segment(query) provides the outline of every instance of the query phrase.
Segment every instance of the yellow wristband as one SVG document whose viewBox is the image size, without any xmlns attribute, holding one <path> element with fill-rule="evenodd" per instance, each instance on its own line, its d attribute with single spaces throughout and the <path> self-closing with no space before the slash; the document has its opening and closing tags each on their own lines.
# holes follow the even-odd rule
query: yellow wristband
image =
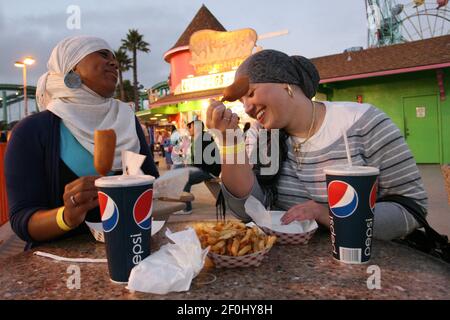
<svg viewBox="0 0 450 320">
<path fill-rule="evenodd" d="M 73 229 L 73 228 L 70 227 L 65 223 L 63 215 L 64 213 L 65 207 L 63 206 L 58 209 L 56 217 L 56 221 L 60 229 L 64 230 L 65 231 L 69 231 Z"/>
<path fill-rule="evenodd" d="M 245 144 L 246 143 L 242 142 L 235 145 L 225 146 L 223 146 L 221 148 L 221 154 L 224 155 L 232 154 L 236 154 L 244 150 L 245 148 Z"/>
</svg>

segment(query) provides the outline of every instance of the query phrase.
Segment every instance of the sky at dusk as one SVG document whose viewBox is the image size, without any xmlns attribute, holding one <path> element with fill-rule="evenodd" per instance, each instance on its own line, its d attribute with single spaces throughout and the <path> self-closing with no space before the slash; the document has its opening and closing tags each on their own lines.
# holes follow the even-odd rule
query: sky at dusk
<svg viewBox="0 0 450 320">
<path fill-rule="evenodd" d="M 256 44 L 266 49 L 276 49 L 291 54 L 298 54 L 310 58 L 338 53 L 349 47 L 358 46 L 367 47 L 367 27 L 364 0 L 335 1 L 331 0 L 281 0 L 277 1 L 235 0 L 174 0 L 88 1 L 60 0 L 48 1 L 0 0 L 0 83 L 22 83 L 22 72 L 12 64 L 30 54 L 36 59 L 36 64 L 28 68 L 28 83 L 35 86 L 39 76 L 45 72 L 48 58 L 53 47 L 62 39 L 70 35 L 85 34 L 98 36 L 107 40 L 114 49 L 118 49 L 129 28 L 137 28 L 144 36 L 144 40 L 150 43 L 151 52 L 138 54 L 138 81 L 147 88 L 160 81 L 166 80 L 170 71 L 169 65 L 163 59 L 163 54 L 172 47 L 203 4 L 212 12 L 228 31 L 245 28 L 253 28 L 259 35 L 287 29 L 290 34 L 260 41 Z M 70 5 L 79 6 L 81 21 L 80 29 L 68 29 L 66 23 L 70 15 L 66 12 Z M 133 75 L 129 71 L 124 78 L 131 79 Z"/>
</svg>

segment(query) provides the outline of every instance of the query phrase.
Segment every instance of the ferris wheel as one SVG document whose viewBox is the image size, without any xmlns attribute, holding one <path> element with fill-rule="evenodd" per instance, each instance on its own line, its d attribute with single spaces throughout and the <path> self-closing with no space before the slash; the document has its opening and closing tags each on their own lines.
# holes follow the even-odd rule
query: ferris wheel
<svg viewBox="0 0 450 320">
<path fill-rule="evenodd" d="M 426 1 L 424 0 L 365 0 L 367 12 L 368 26 L 368 47 L 377 47 L 399 43 L 421 40 L 450 34 L 450 5 L 448 5 L 449 0 Z"/>
</svg>

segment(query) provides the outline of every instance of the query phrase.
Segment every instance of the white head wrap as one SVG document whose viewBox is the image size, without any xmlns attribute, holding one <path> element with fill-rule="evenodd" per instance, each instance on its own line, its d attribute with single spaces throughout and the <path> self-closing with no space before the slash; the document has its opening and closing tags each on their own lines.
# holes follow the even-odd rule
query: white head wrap
<svg viewBox="0 0 450 320">
<path fill-rule="evenodd" d="M 74 36 L 62 40 L 53 50 L 47 65 L 48 71 L 39 78 L 36 93 L 38 105 L 41 111 L 47 109 L 61 118 L 64 124 L 85 149 L 94 154 L 94 130 L 114 129 L 117 137 L 115 157 L 113 169 L 121 169 L 121 152 L 126 150 L 139 153 L 140 145 L 136 130 L 134 113 L 130 105 L 115 99 L 102 97 L 84 85 L 77 89 L 70 89 L 64 85 L 64 76 L 69 72 L 87 55 L 97 51 L 106 49 L 113 52 L 109 45 L 102 39 L 90 36 Z"/>
</svg>

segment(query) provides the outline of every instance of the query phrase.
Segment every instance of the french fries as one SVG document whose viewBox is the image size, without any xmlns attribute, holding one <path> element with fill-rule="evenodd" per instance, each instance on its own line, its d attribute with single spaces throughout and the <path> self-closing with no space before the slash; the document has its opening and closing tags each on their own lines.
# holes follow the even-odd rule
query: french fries
<svg viewBox="0 0 450 320">
<path fill-rule="evenodd" d="M 278 238 L 273 235 L 269 236 L 263 233 L 259 228 L 255 227 L 250 228 L 241 222 L 231 221 L 225 222 L 219 222 L 216 224 L 199 224 L 194 227 L 203 249 L 210 246 L 210 251 L 217 254 L 237 257 L 255 253 L 272 247 Z"/>
</svg>

